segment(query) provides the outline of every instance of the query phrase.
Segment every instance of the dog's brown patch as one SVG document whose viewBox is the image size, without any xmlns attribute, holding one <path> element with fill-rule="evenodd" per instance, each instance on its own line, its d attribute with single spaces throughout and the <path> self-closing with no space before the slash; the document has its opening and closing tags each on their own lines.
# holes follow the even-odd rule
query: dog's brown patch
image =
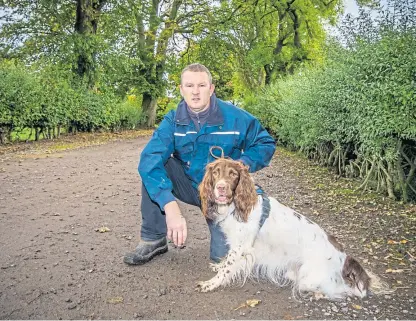
<svg viewBox="0 0 416 321">
<path fill-rule="evenodd" d="M 342 274 L 343 279 L 352 287 L 357 287 L 361 291 L 368 291 L 370 284 L 370 278 L 362 266 L 358 263 L 359 262 L 350 256 L 347 256 L 343 267 Z"/>
<path fill-rule="evenodd" d="M 344 248 L 342 244 L 338 242 L 335 236 L 328 234 L 327 237 L 328 237 L 328 241 L 334 246 L 334 248 L 341 252 L 344 252 Z"/>
</svg>

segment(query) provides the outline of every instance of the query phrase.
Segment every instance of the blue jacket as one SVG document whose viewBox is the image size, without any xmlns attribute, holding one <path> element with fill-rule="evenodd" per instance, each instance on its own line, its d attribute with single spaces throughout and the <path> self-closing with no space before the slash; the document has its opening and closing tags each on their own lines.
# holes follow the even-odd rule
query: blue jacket
<svg viewBox="0 0 416 321">
<path fill-rule="evenodd" d="M 185 173 L 190 179 L 195 188 L 199 185 L 205 172 L 205 166 L 216 159 L 209 152 L 211 146 L 220 146 L 224 150 L 224 155 L 236 160 L 240 160 L 249 167 L 250 172 L 254 172 L 268 165 L 275 151 L 275 141 L 261 125 L 257 119 L 247 112 L 231 104 L 215 98 L 210 105 L 211 110 L 204 126 L 197 132 L 189 116 L 185 101 L 180 102 L 177 109 L 169 112 L 154 132 L 151 139 L 142 152 L 138 169 L 144 184 L 152 200 L 156 202 L 162 209 L 167 203 L 175 200 L 172 191 L 172 182 L 167 176 L 164 165 L 171 155 L 182 162 Z M 214 150 L 217 156 L 221 156 L 219 150 Z"/>
</svg>

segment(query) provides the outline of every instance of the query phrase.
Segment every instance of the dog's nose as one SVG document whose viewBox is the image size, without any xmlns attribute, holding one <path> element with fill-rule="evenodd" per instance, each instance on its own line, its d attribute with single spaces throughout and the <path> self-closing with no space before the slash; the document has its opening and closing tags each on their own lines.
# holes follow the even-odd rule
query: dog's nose
<svg viewBox="0 0 416 321">
<path fill-rule="evenodd" d="M 217 184 L 217 188 L 219 192 L 225 192 L 225 189 L 226 185 L 224 184 Z"/>
</svg>

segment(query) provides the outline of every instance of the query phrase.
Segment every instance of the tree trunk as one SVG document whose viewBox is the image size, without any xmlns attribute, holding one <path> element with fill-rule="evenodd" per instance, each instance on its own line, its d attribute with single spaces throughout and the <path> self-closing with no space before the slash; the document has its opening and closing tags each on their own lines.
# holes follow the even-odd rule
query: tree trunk
<svg viewBox="0 0 416 321">
<path fill-rule="evenodd" d="M 272 79 L 272 75 L 273 69 L 270 64 L 266 64 L 265 66 L 264 64 L 264 70 L 266 75 L 265 76 L 265 84 L 266 86 L 271 84 Z"/>
<path fill-rule="evenodd" d="M 4 128 L 0 127 L 0 144 L 4 144 L 6 143 L 5 132 Z"/>
<path fill-rule="evenodd" d="M 386 181 L 388 197 L 392 199 L 395 199 L 394 188 L 392 178 L 394 174 L 393 172 L 394 170 L 394 165 L 393 163 L 389 161 L 387 164 L 387 170 L 389 175 L 387 176 Z"/>
<path fill-rule="evenodd" d="M 41 131 L 42 130 L 37 127 L 35 127 L 35 141 L 38 141 L 40 136 Z"/>
<path fill-rule="evenodd" d="M 144 92 L 142 102 L 142 109 L 145 116 L 144 122 L 145 126 L 149 128 L 153 128 L 155 124 L 156 118 L 157 98 L 153 97 L 149 94 Z"/>
<path fill-rule="evenodd" d="M 54 133 L 53 128 L 49 127 L 48 126 L 47 131 L 48 139 L 52 140 L 54 137 Z"/>
<path fill-rule="evenodd" d="M 100 12 L 106 1 L 107 0 L 77 0 L 76 9 L 76 21 L 74 27 L 76 33 L 84 37 L 82 44 L 77 44 L 76 46 L 77 64 L 73 71 L 81 78 L 86 77 L 90 88 L 94 87 L 94 78 L 93 74 L 94 70 L 94 50 L 89 49 L 88 36 L 97 34 L 97 30 Z"/>
</svg>

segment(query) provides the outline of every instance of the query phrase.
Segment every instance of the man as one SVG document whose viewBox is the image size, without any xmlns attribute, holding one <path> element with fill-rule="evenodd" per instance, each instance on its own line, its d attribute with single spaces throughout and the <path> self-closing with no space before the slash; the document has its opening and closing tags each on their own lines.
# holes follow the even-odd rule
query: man
<svg viewBox="0 0 416 321">
<path fill-rule="evenodd" d="M 141 210 L 142 216 L 141 241 L 134 251 L 125 255 L 124 262 L 128 264 L 144 264 L 157 255 L 168 252 L 167 238 L 179 247 L 183 247 L 187 238 L 187 225 L 175 197 L 186 203 L 201 207 L 197 188 L 203 177 L 206 165 L 216 159 L 210 154 L 210 147 L 217 146 L 222 148 L 225 156 L 241 161 L 252 173 L 268 165 L 275 151 L 275 143 L 273 139 L 261 125 L 258 120 L 245 111 L 215 97 L 211 74 L 207 68 L 200 64 L 191 64 L 182 71 L 180 89 L 183 99 L 179 104 L 176 111 L 171 111 L 166 115 L 141 154 L 139 170 L 142 180 L 142 193 Z M 215 223 L 208 220 L 211 237 L 210 258 L 217 262 L 227 254 L 228 250 L 223 234 Z"/>
</svg>

